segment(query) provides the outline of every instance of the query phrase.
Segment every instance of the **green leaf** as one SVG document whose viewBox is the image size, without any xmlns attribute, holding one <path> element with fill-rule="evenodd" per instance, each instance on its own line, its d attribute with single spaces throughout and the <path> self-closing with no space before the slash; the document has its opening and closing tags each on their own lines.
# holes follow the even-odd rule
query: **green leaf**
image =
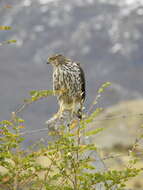
<svg viewBox="0 0 143 190">
<path fill-rule="evenodd" d="M 105 84 L 104 82 L 100 88 L 99 88 L 97 92 L 99 93 L 97 94 L 100 94 L 104 92 L 105 88 L 109 87 L 111 84 L 110 82 L 105 82 Z"/>
<path fill-rule="evenodd" d="M 16 40 L 8 40 L 5 42 L 9 44 L 12 43 L 16 43 L 18 41 Z"/>
<path fill-rule="evenodd" d="M 0 26 L 0 30 L 11 30 L 11 26 Z"/>
<path fill-rule="evenodd" d="M 104 92 L 104 89 L 102 87 L 98 89 L 98 93 L 100 93 Z"/>
<path fill-rule="evenodd" d="M 36 90 L 32 90 L 31 92 L 30 90 L 30 95 L 32 96 L 36 94 L 34 93 L 38 92 Z"/>
<path fill-rule="evenodd" d="M 7 120 L 2 120 L 4 121 L 0 121 L 0 125 L 12 125 L 12 122 L 11 122 Z"/>
<path fill-rule="evenodd" d="M 97 128 L 97 129 L 90 131 L 86 132 L 85 135 L 88 136 L 95 135 L 100 132 L 104 130 L 106 128 Z"/>
<path fill-rule="evenodd" d="M 105 82 L 102 86 L 102 88 L 106 88 L 110 86 L 111 84 L 111 82 Z"/>
<path fill-rule="evenodd" d="M 87 119 L 84 120 L 84 121 L 86 124 L 91 123 L 95 118 L 95 117 L 103 111 L 103 108 L 98 108 L 92 113 L 91 114 Z"/>
</svg>

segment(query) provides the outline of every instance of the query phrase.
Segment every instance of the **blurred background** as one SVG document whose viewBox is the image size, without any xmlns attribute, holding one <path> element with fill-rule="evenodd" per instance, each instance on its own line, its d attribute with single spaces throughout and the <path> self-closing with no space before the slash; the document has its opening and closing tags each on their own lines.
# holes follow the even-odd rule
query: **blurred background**
<svg viewBox="0 0 143 190">
<path fill-rule="evenodd" d="M 30 90 L 52 89 L 52 67 L 46 64 L 47 57 L 56 53 L 61 53 L 75 61 L 80 62 L 85 72 L 86 77 L 87 97 L 85 105 L 86 110 L 95 98 L 97 90 L 101 84 L 107 81 L 112 82 L 112 86 L 104 93 L 102 100 L 100 104 L 105 108 L 123 101 L 141 99 L 143 92 L 143 55 L 142 51 L 143 47 L 143 0 L 122 0 L 118 1 L 114 0 L 41 0 L 5 0 L 0 0 L 0 25 L 7 25 L 12 27 L 12 30 L 4 31 L 0 31 L 0 42 L 11 39 L 16 39 L 17 43 L 0 47 L 0 119 L 7 119 L 13 110 L 14 112 L 20 103 L 21 104 L 24 98 L 27 98 Z M 48 99 L 35 103 L 21 114 L 26 119 L 28 129 L 34 128 L 38 128 L 50 117 L 57 111 L 57 102 L 55 97 L 49 97 Z"/>
<path fill-rule="evenodd" d="M 139 131 L 139 127 L 143 122 L 142 116 L 143 110 L 143 49 L 143 0 L 48 0 L 0 0 L 0 25 L 7 25 L 12 27 L 12 30 L 4 31 L 0 31 L 0 42 L 7 40 L 14 39 L 18 42 L 14 44 L 0 46 L 0 120 L 5 119 L 9 119 L 11 112 L 16 110 L 23 100 L 29 96 L 29 91 L 36 90 L 52 89 L 52 68 L 46 62 L 48 56 L 57 53 L 61 53 L 75 61 L 80 62 L 85 72 L 86 80 L 87 95 L 85 107 L 86 112 L 96 95 L 97 90 L 104 82 L 109 81 L 113 84 L 107 89 L 98 105 L 96 106 L 101 106 L 107 110 L 102 117 L 103 122 L 95 122 L 95 126 L 108 126 L 109 130 L 97 137 L 95 141 L 101 147 L 107 148 L 112 147 L 117 149 L 124 147 L 124 151 L 133 143 Z M 49 98 L 35 103 L 22 112 L 21 115 L 26 121 L 26 130 L 30 130 L 40 128 L 45 128 L 44 124 L 57 110 L 57 102 L 55 97 L 49 97 Z M 26 136 L 25 146 L 45 135 L 42 133 Z M 109 123 L 104 119 L 111 115 L 118 116 Z M 141 184 L 137 181 L 135 185 L 136 189 L 140 189 Z"/>
<path fill-rule="evenodd" d="M 114 0 L 42 0 L 0 0 L 0 25 L 7 25 L 12 27 L 12 30 L 4 31 L 0 31 L 0 42 L 11 39 L 17 40 L 16 44 L 5 45 L 0 47 L 0 119 L 8 119 L 12 111 L 15 111 L 25 98 L 29 97 L 29 91 L 34 90 L 52 89 L 52 67 L 46 64 L 47 57 L 56 53 L 61 53 L 75 61 L 80 62 L 85 72 L 86 77 L 87 95 L 85 106 L 87 111 L 89 106 L 95 98 L 97 90 L 104 82 L 109 81 L 113 84 L 105 92 L 99 105 L 105 108 L 120 104 L 120 102 L 128 102 L 141 100 L 143 95 L 143 21 L 143 0 L 122 0 L 118 1 Z M 57 102 L 55 97 L 48 97 L 50 98 L 38 102 L 27 108 L 21 115 L 26 121 L 26 125 L 28 130 L 44 127 L 44 122 L 54 114 L 57 110 Z M 125 104 L 126 108 L 125 114 L 128 115 L 130 112 L 129 104 Z M 31 136 L 27 143 L 31 140 Z M 136 103 L 133 105 L 136 107 Z"/>
</svg>

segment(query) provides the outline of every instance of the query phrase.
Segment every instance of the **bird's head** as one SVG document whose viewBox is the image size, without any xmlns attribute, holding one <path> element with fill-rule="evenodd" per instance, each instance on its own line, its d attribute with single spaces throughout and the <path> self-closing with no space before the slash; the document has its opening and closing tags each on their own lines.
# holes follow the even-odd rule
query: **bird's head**
<svg viewBox="0 0 143 190">
<path fill-rule="evenodd" d="M 48 64 L 52 64 L 54 66 L 62 65 L 65 64 L 66 60 L 66 59 L 63 55 L 59 54 L 55 54 L 57 55 L 53 55 L 48 58 L 47 63 Z"/>
</svg>

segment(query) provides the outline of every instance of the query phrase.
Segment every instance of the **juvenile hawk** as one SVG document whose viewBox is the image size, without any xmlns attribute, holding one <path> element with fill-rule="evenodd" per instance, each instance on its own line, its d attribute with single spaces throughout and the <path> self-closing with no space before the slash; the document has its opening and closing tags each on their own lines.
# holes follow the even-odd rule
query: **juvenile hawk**
<svg viewBox="0 0 143 190">
<path fill-rule="evenodd" d="M 63 112 L 65 110 L 70 110 L 72 114 L 76 114 L 80 119 L 82 116 L 82 108 L 85 98 L 85 80 L 84 73 L 79 63 L 74 62 L 60 54 L 56 54 L 48 58 L 48 64 L 52 64 L 53 68 L 53 88 L 55 95 L 59 96 L 58 97 L 59 107 L 60 107 L 57 115 L 60 116 Z"/>
</svg>

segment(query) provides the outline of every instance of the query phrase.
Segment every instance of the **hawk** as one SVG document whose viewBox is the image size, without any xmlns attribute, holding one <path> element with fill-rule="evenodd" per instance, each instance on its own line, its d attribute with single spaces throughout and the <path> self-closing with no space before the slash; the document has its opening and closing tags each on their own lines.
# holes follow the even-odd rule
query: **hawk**
<svg viewBox="0 0 143 190">
<path fill-rule="evenodd" d="M 58 96 L 59 110 L 57 114 L 59 118 L 62 114 L 65 110 L 70 110 L 72 114 L 76 114 L 77 117 L 81 119 L 82 117 L 82 111 L 83 105 L 85 98 L 85 79 L 83 70 L 80 65 L 80 64 L 71 60 L 60 54 L 56 54 L 48 58 L 48 60 L 47 64 L 51 64 L 53 67 L 53 88 L 54 94 Z"/>
</svg>

